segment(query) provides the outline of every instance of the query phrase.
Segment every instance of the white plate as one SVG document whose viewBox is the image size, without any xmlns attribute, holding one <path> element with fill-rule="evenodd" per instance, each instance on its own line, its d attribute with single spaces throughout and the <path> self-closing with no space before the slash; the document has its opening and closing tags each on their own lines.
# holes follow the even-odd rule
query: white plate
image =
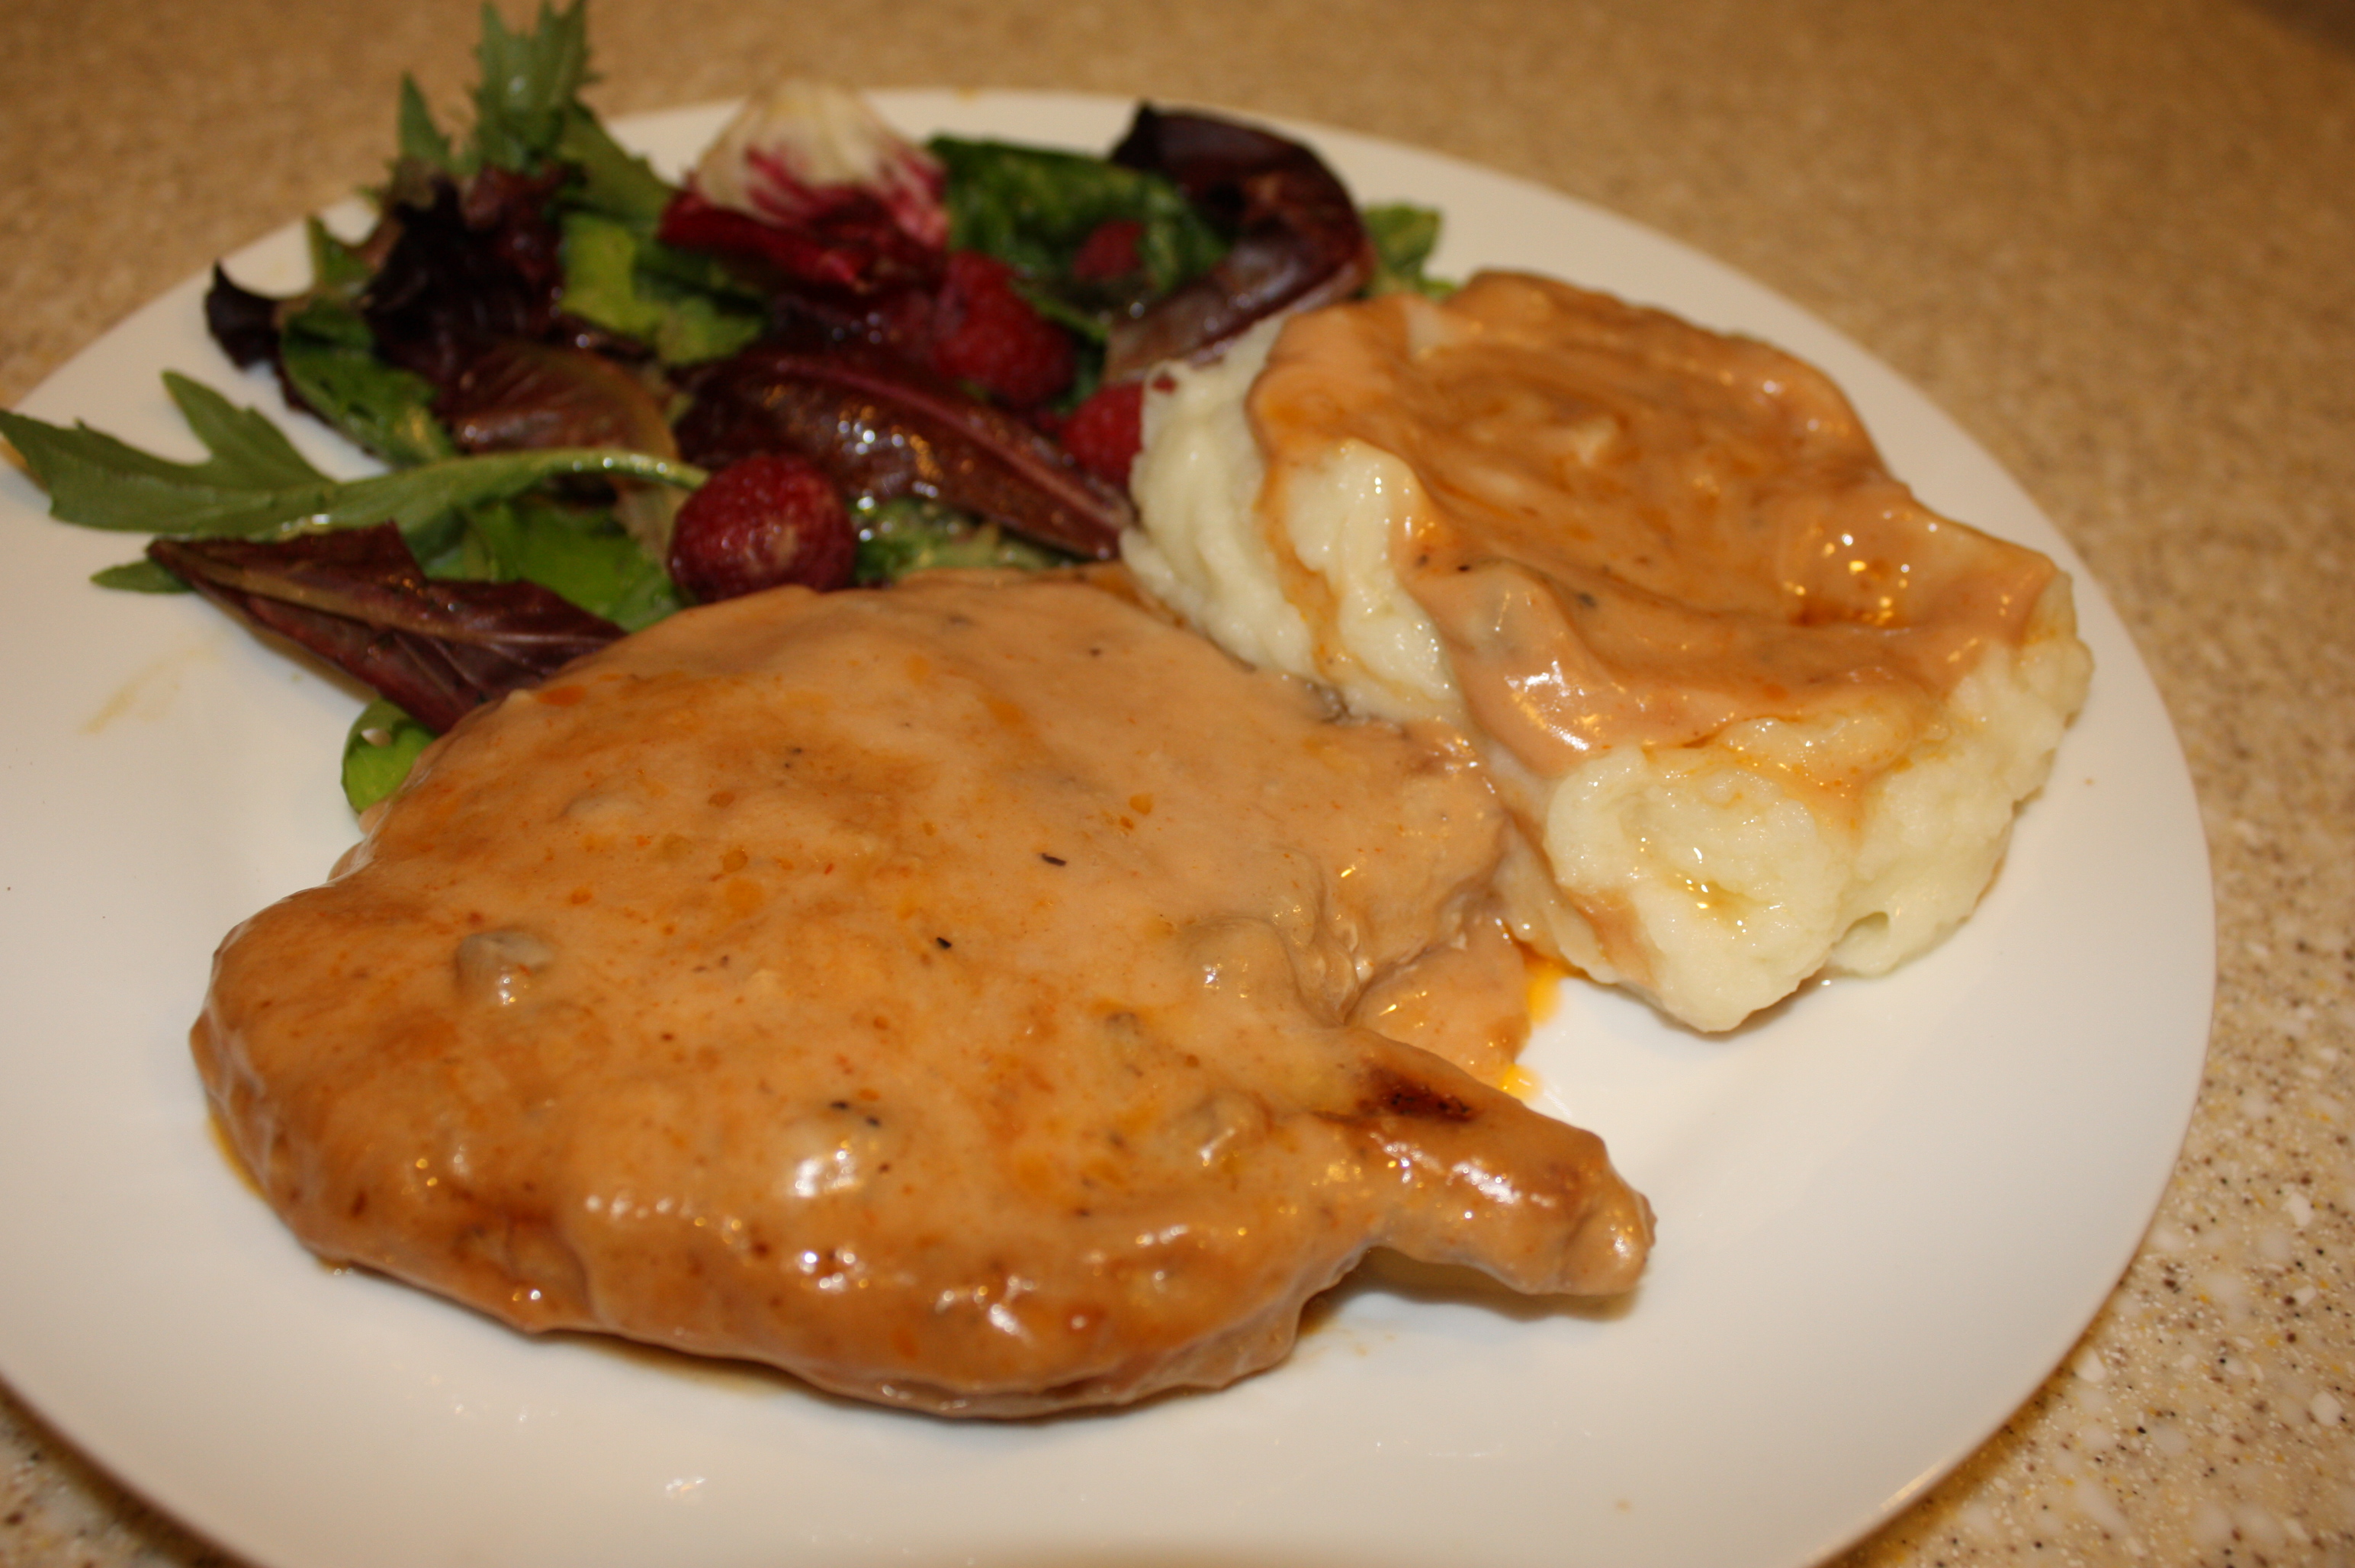
<svg viewBox="0 0 2355 1568">
<path fill-rule="evenodd" d="M 1363 200 L 1421 198 L 1446 208 L 1445 272 L 1494 262 L 1548 270 L 1781 343 L 1831 370 L 1860 406 L 1896 469 L 1935 507 L 2055 554 L 2075 573 L 2094 690 L 1981 912 L 1954 941 L 1889 979 L 1821 986 L 1732 1040 L 1697 1039 L 1618 996 L 1578 987 L 1530 1051 L 1550 1108 L 1599 1130 L 1663 1218 L 1651 1276 L 1625 1309 L 1594 1316 L 1389 1281 L 1354 1284 L 1287 1365 L 1229 1391 L 1115 1415 L 1007 1426 L 954 1425 L 813 1397 L 787 1381 L 565 1341 L 532 1342 L 418 1292 L 313 1263 L 223 1164 L 184 1044 L 215 941 L 236 919 L 321 875 L 354 834 L 335 782 L 352 694 L 269 650 L 198 601 L 107 594 L 81 581 L 137 543 L 54 525 L 22 475 L 0 470 L 0 663 L 16 673 L 0 789 L 0 992 L 9 1007 L 0 1121 L 0 1371 L 67 1435 L 164 1508 L 262 1564 L 322 1565 L 967 1563 L 986 1565 L 1802 1564 L 1895 1511 L 1985 1437 L 2062 1357 L 2128 1262 L 2179 1146 L 2203 1057 L 2213 976 L 2209 873 L 2187 773 L 2157 696 L 2114 612 L 2037 507 L 1968 437 L 1885 368 L 1817 321 L 1703 257 L 1595 209 L 1474 167 L 1355 136 L 1309 131 Z M 124 323 L 41 387 L 25 409 L 195 455 L 156 380 L 169 366 L 277 409 L 264 379 L 239 377 L 204 338 L 194 280 Z M 1102 148 L 1119 133 L 1125 106 L 1072 96 L 899 93 L 880 100 L 900 124 Z M 638 120 L 625 131 L 676 166 L 717 128 L 717 110 Z M 249 286 L 293 288 L 303 262 L 292 230 L 232 261 Z M 352 466 L 329 439 L 290 421 L 320 458 Z"/>
</svg>

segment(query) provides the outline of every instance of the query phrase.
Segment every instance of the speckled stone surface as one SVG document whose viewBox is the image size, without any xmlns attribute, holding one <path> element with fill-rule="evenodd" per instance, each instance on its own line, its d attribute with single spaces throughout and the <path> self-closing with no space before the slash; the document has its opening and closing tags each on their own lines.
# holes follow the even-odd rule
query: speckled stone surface
<svg viewBox="0 0 2355 1568">
<path fill-rule="evenodd" d="M 1475 159 L 1616 208 L 1737 265 L 1848 331 L 1927 390 L 2017 475 L 2087 559 L 2149 660 L 2190 758 L 2214 855 L 2222 968 L 2208 1077 L 2183 1156 L 2146 1245 L 2069 1360 L 1981 1451 L 1843 1562 L 1857 1564 L 2355 1563 L 2355 10 L 2343 0 L 1992 0 L 1987 4 L 1578 0 L 1224 0 L 789 6 L 764 0 L 597 0 L 598 104 L 613 113 L 734 95 L 787 69 L 878 85 L 1057 86 L 1204 101 L 1377 133 Z M 137 304 L 232 248 L 376 176 L 401 70 L 448 103 L 470 80 L 474 1 L 10 0 L 0 7 L 0 401 L 11 401 Z M 225 1563 L 112 1486 L 0 1391 L 0 1565 Z"/>
</svg>

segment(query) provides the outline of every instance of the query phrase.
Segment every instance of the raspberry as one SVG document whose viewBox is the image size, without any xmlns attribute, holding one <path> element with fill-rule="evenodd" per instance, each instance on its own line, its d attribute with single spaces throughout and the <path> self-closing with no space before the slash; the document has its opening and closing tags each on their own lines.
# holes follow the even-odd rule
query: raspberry
<svg viewBox="0 0 2355 1568">
<path fill-rule="evenodd" d="M 744 458 L 719 471 L 681 505 L 673 532 L 666 565 L 675 582 L 698 602 L 709 603 L 791 583 L 826 592 L 851 581 L 858 539 L 847 507 L 832 479 L 810 461 L 792 453 L 764 453 Z"/>
<path fill-rule="evenodd" d="M 1016 289 L 1011 267 L 978 251 L 952 251 L 947 258 L 945 278 L 933 307 L 933 364 L 943 375 L 975 383 L 1008 406 L 1026 409 L 1047 401 L 1070 384 L 1074 369 L 1074 347 L 1063 331 L 1045 319 Z"/>
<path fill-rule="evenodd" d="M 1081 404 L 1062 425 L 1059 435 L 1065 449 L 1082 467 L 1111 483 L 1126 487 L 1131 466 L 1141 446 L 1141 404 L 1144 389 L 1142 383 L 1130 382 L 1103 386 Z"/>
<path fill-rule="evenodd" d="M 1077 281 L 1114 282 L 1137 272 L 1142 267 L 1139 246 L 1144 226 L 1138 220 L 1115 219 L 1098 225 L 1084 240 L 1070 262 L 1069 274 Z"/>
</svg>

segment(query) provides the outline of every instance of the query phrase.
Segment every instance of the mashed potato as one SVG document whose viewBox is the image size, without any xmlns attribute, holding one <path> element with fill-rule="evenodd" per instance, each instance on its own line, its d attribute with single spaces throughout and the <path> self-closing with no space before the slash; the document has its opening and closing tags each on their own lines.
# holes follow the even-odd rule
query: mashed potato
<svg viewBox="0 0 2355 1568">
<path fill-rule="evenodd" d="M 1503 887 L 1519 935 L 1602 980 L 1631 986 L 1695 1029 L 1727 1029 L 1821 970 L 1878 974 L 1935 944 L 1970 912 L 2003 856 L 2017 803 L 2040 786 L 2090 676 L 2065 578 L 2043 557 L 1932 514 L 1886 472 L 1851 408 L 1821 373 L 1777 351 L 1540 278 L 1490 273 L 1443 304 L 1406 295 L 1333 308 L 1263 328 L 1214 367 L 1174 371 L 1146 404 L 1146 446 L 1132 477 L 1144 519 L 1124 553 L 1152 589 L 1237 656 L 1330 684 L 1358 710 L 1395 720 L 1444 718 L 1472 734 L 1525 838 Z"/>
</svg>

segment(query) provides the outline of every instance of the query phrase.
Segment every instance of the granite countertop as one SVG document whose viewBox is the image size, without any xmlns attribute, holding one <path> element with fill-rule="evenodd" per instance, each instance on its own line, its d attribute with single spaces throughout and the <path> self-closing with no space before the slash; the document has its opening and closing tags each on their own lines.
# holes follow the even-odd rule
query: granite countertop
<svg viewBox="0 0 2355 1568">
<path fill-rule="evenodd" d="M 2118 606 L 2155 675 L 2190 760 L 2214 860 L 2221 974 L 2207 1078 L 2183 1154 L 2144 1246 L 2077 1349 L 1981 1451 L 1844 1561 L 1862 1564 L 2355 1563 L 2355 13 L 2340 0 L 1996 0 L 1979 6 L 1690 0 L 1651 7 L 1594 0 L 1195 0 L 787 7 L 718 0 L 598 0 L 594 101 L 612 113 L 733 96 L 786 70 L 878 85 L 1053 86 L 1204 101 L 1374 133 L 1476 160 L 1616 209 L 1737 266 L 1844 329 L 1927 391 L 2002 461 L 2056 520 Z M 474 1 L 10 0 L 0 19 L 0 402 L 12 402 L 133 307 L 229 251 L 378 176 L 402 70 L 448 103 L 471 81 Z M 0 1389 L 0 1564 L 180 1564 L 225 1561 L 117 1488 Z"/>
</svg>

